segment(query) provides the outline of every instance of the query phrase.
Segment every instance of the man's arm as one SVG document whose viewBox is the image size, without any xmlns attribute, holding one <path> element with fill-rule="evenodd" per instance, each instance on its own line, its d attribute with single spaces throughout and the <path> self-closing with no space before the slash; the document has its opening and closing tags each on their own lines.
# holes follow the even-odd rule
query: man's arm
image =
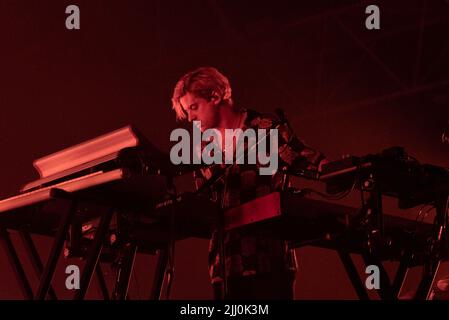
<svg viewBox="0 0 449 320">
<path fill-rule="evenodd" d="M 322 152 L 316 150 L 309 146 L 298 138 L 294 133 L 291 127 L 286 120 L 282 121 L 278 117 L 266 116 L 260 116 L 253 120 L 252 125 L 256 126 L 261 129 L 266 128 L 277 128 L 278 130 L 279 143 L 278 148 L 280 164 L 280 167 L 288 167 L 289 170 L 298 172 L 304 170 L 315 172 L 321 171 L 323 165 L 329 161 Z"/>
<path fill-rule="evenodd" d="M 321 171 L 322 166 L 329 161 L 322 152 L 314 149 L 299 139 L 288 124 L 283 123 L 279 125 L 278 129 L 279 139 L 279 158 L 293 171 L 305 170 L 312 171 Z"/>
</svg>

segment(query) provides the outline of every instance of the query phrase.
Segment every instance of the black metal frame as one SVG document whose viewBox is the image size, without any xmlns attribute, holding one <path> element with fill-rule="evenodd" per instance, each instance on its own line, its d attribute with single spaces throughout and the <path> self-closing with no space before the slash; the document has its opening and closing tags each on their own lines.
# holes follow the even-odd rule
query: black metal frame
<svg viewBox="0 0 449 320">
<path fill-rule="evenodd" d="M 20 286 L 22 293 L 26 299 L 33 299 L 33 292 L 25 272 L 21 264 L 21 263 L 9 234 L 8 230 L 4 228 L 0 228 L 0 239 L 3 246 L 7 254 L 8 259 L 12 267 L 17 280 Z"/>
<path fill-rule="evenodd" d="M 93 241 L 88 249 L 80 283 L 80 289 L 74 294 L 74 299 L 79 300 L 84 299 L 95 271 L 97 275 L 101 291 L 104 299 L 124 300 L 128 299 L 128 290 L 138 246 L 130 239 L 127 223 L 121 215 L 117 215 L 120 234 L 120 253 L 115 287 L 110 297 L 99 262 L 103 246 L 113 214 L 117 211 L 113 208 L 109 208 L 100 215 L 100 222 L 96 231 Z M 366 265 L 375 265 L 379 267 L 381 285 L 377 290 L 381 299 L 396 300 L 405 280 L 407 272 L 412 265 L 413 255 L 412 248 L 406 248 L 402 253 L 399 266 L 392 283 L 383 267 L 376 244 L 382 245 L 383 236 L 382 205 L 382 199 L 380 191 L 374 184 L 374 188 L 362 190 L 371 194 L 366 206 L 367 209 L 371 208 L 371 215 L 367 220 L 368 240 L 380 241 L 367 244 L 362 254 L 363 259 Z M 35 300 L 45 300 L 48 294 L 51 299 L 57 299 L 56 294 L 51 286 L 56 267 L 69 231 L 73 225 L 80 200 L 61 190 L 55 190 L 51 193 L 53 198 L 68 200 L 68 210 L 62 213 L 50 253 L 44 268 L 32 239 L 27 230 L 18 230 L 36 273 L 40 276 L 39 286 L 34 296 Z M 446 257 L 449 249 L 448 220 L 448 211 L 449 197 L 443 195 L 436 203 L 437 213 L 435 219 L 435 228 L 429 254 L 424 265 L 424 272 L 415 297 L 417 299 L 428 299 L 441 261 Z M 0 228 L 0 239 L 8 255 L 10 262 L 13 267 L 25 298 L 32 299 L 33 293 L 21 263 L 8 232 L 5 228 Z M 369 299 L 365 286 L 348 251 L 338 247 L 337 252 L 349 278 L 359 298 L 363 300 Z M 167 268 L 171 242 L 166 248 L 159 250 L 159 254 L 150 299 L 155 300 L 161 299 L 164 280 L 167 275 Z M 373 231 L 376 231 L 376 239 L 369 239 Z"/>
<path fill-rule="evenodd" d="M 378 256 L 378 249 L 383 247 L 384 243 L 384 231 L 382 201 L 382 193 L 374 175 L 370 174 L 369 178 L 363 183 L 360 182 L 362 186 L 361 191 L 362 205 L 368 210 L 366 216 L 366 231 L 368 236 L 366 250 L 361 254 L 364 260 L 366 265 L 375 265 L 379 267 L 380 275 L 380 288 L 377 290 L 381 299 L 388 300 L 396 300 L 404 283 L 408 271 L 411 266 L 413 255 L 411 248 L 406 248 L 402 253 L 399 266 L 396 272 L 393 282 L 391 282 Z M 448 217 L 449 195 L 443 194 L 436 202 L 436 214 L 434 224 L 434 232 L 432 236 L 432 242 L 430 246 L 430 252 L 423 266 L 423 275 L 415 295 L 415 299 L 429 299 L 431 294 L 433 284 L 441 262 L 449 254 L 449 238 Z M 339 249 L 338 253 L 348 276 L 359 298 L 363 300 L 368 299 L 366 290 L 354 265 L 349 253 Z M 369 196 L 365 203 L 363 192 L 368 192 Z"/>
<path fill-rule="evenodd" d="M 44 267 L 42 261 L 32 238 L 28 231 L 20 230 L 19 234 L 22 240 L 24 246 L 27 252 L 27 254 L 31 261 L 36 274 L 39 278 L 42 276 Z M 48 294 L 51 300 L 57 300 L 57 296 L 54 288 L 50 285 Z"/>
<path fill-rule="evenodd" d="M 2 226 L 0 229 L 0 238 L 16 276 L 25 299 L 45 300 L 48 294 L 53 301 L 57 299 L 56 293 L 51 284 L 61 254 L 70 229 L 74 226 L 76 214 L 78 209 L 79 199 L 68 193 L 59 189 L 52 189 L 49 196 L 53 199 L 60 199 L 67 201 L 68 207 L 66 211 L 61 213 L 58 226 L 48 258 L 44 266 L 34 243 L 27 229 L 20 229 L 18 230 L 27 254 L 39 279 L 39 284 L 35 294 L 34 294 L 10 236 L 8 230 Z M 107 209 L 101 216 L 99 225 L 96 231 L 94 239 L 88 250 L 85 265 L 83 269 L 80 281 L 80 288 L 75 294 L 73 298 L 79 300 L 85 297 L 94 273 L 95 272 L 98 278 L 100 287 L 104 298 L 108 299 L 109 295 L 99 261 L 102 249 L 112 216 L 115 211 L 114 209 Z"/>
<path fill-rule="evenodd" d="M 93 242 L 90 246 L 87 254 L 86 263 L 84 267 L 80 282 L 80 289 L 75 292 L 74 299 L 76 300 L 80 300 L 84 299 L 92 279 L 93 274 L 97 268 L 103 245 L 109 226 L 113 214 L 115 210 L 113 209 L 108 209 L 102 216 L 97 230 L 96 231 Z"/>
<path fill-rule="evenodd" d="M 135 259 L 137 252 L 137 246 L 131 243 L 127 243 L 123 248 L 123 252 L 119 258 L 116 279 L 115 286 L 112 295 L 111 300 L 125 300 L 129 299 L 128 294 L 129 285 L 134 265 Z"/>
<path fill-rule="evenodd" d="M 444 195 L 437 200 L 435 205 L 436 209 L 436 214 L 434 224 L 434 231 L 431 244 L 429 257 L 423 267 L 423 276 L 416 292 L 415 299 L 422 300 L 430 298 L 433 284 L 441 262 L 448 256 L 449 246 L 448 212 L 449 200 L 449 195 Z"/>
<path fill-rule="evenodd" d="M 412 263 L 411 254 L 406 252 L 402 255 L 392 283 L 383 266 L 381 261 L 373 256 L 365 254 L 362 255 L 365 265 L 375 265 L 379 267 L 380 275 L 380 288 L 376 290 L 382 300 L 397 300 L 402 287 L 405 281 L 408 269 L 410 268 Z M 352 259 L 349 252 L 338 248 L 337 252 L 344 267 L 347 275 L 357 295 L 360 300 L 369 300 L 369 296 L 367 292 L 367 289 L 358 272 Z"/>
<path fill-rule="evenodd" d="M 62 214 L 59 225 L 58 230 L 56 234 L 55 239 L 46 264 L 41 277 L 38 289 L 34 298 L 36 300 L 43 300 L 45 299 L 52 281 L 58 261 L 62 251 L 71 222 L 76 212 L 78 204 L 77 200 L 71 200 L 71 204 L 68 211 Z M 56 199 L 59 195 L 55 193 L 52 194 Z"/>
</svg>

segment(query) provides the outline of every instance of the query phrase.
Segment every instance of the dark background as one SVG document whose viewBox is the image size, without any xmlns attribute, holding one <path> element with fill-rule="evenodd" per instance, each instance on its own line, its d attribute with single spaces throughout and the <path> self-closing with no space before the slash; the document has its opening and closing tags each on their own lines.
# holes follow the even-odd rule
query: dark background
<svg viewBox="0 0 449 320">
<path fill-rule="evenodd" d="M 122 1 L 81 0 L 64 1 L 0 0 L 0 197 L 4 198 L 16 194 L 22 185 L 38 177 L 31 164 L 34 159 L 132 123 L 136 125 L 156 146 L 165 151 L 169 151 L 169 133 L 178 125 L 169 105 L 173 86 L 181 75 L 196 67 L 208 65 L 217 67 L 231 80 L 235 103 L 269 112 L 278 107 L 284 108 L 299 137 L 331 158 L 338 158 L 344 154 L 360 155 L 377 152 L 389 146 L 400 145 L 422 162 L 449 166 L 449 146 L 440 143 L 449 115 L 449 2 L 442 0 L 336 1 L 230 1 L 208 0 L 184 1 L 140 0 Z M 307 247 L 298 250 L 299 266 L 296 295 L 297 299 L 351 299 L 357 298 L 335 252 Z M 211 297 L 207 271 L 207 240 L 192 239 L 179 243 L 176 250 L 176 274 L 172 297 L 179 299 L 206 299 Z M 138 255 L 130 290 L 131 299 L 148 298 L 155 261 L 154 256 Z M 0 299 L 21 299 L 22 295 L 4 254 L 0 251 Z M 71 4 L 79 5 L 81 13 L 81 30 L 65 29 L 65 7 Z M 381 13 L 381 30 L 365 29 L 365 7 L 377 3 Z M 69 298 L 73 293 L 64 288 L 64 266 L 70 263 L 82 263 L 61 258 L 54 285 L 61 298 Z M 51 239 L 34 236 L 43 258 L 48 254 Z M 87 297 L 100 298 L 97 283 L 93 281 Z M 28 264 L 23 261 L 34 285 L 38 285 Z M 21 255 L 25 261 L 17 236 L 13 234 Z M 110 283 L 114 273 L 105 275 Z M 388 270 L 394 270 L 396 264 L 392 263 Z M 404 214 L 417 215 L 415 210 Z M 354 257 L 361 265 L 360 257 Z"/>
</svg>

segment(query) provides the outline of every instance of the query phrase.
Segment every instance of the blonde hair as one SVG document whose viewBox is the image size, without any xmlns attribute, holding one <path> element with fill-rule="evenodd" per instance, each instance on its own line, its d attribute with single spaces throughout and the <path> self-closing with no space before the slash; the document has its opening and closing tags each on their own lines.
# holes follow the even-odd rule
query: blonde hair
<svg viewBox="0 0 449 320">
<path fill-rule="evenodd" d="M 181 105 L 180 100 L 182 97 L 188 93 L 194 94 L 195 96 L 203 98 L 209 101 L 214 94 L 218 95 L 222 102 L 222 104 L 226 104 L 230 106 L 233 106 L 231 86 L 227 77 L 226 77 L 215 68 L 211 67 L 201 67 L 182 76 L 175 86 L 172 98 L 172 107 L 175 111 L 177 120 L 182 120 L 186 118 L 186 114 Z"/>
</svg>

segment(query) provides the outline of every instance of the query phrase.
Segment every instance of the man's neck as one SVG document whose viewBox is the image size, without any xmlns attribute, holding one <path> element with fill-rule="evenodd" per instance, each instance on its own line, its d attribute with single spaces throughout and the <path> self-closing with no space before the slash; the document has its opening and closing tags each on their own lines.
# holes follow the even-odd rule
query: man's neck
<svg viewBox="0 0 449 320">
<path fill-rule="evenodd" d="M 246 113 L 238 112 L 234 111 L 232 107 L 228 106 L 224 107 L 219 111 L 221 112 L 220 117 L 221 120 L 217 129 L 224 132 L 225 129 L 235 129 L 242 128 L 246 117 Z"/>
</svg>

